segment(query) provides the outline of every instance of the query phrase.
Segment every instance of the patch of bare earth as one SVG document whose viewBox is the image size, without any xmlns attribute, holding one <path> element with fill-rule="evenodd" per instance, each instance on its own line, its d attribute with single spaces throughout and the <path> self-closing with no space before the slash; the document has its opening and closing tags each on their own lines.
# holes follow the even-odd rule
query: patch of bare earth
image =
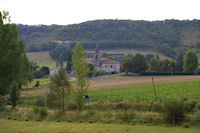
<svg viewBox="0 0 200 133">
<path fill-rule="evenodd" d="M 152 77 L 150 76 L 126 76 L 124 77 L 117 77 L 109 78 L 95 79 L 91 79 L 90 81 L 90 85 L 89 90 L 98 90 L 102 89 L 119 88 L 133 86 L 141 86 L 145 85 L 152 84 Z M 155 84 L 165 83 L 182 82 L 189 81 L 200 80 L 200 76 L 154 76 L 154 80 Z"/>
</svg>

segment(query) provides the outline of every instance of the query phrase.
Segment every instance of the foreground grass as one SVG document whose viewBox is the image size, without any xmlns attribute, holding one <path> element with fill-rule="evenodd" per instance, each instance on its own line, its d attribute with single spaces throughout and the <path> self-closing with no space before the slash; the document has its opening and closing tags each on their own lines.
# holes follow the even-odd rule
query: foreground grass
<svg viewBox="0 0 200 133">
<path fill-rule="evenodd" d="M 135 102 L 139 101 L 150 102 L 154 100 L 154 93 L 152 85 L 146 85 L 144 86 L 139 86 L 120 88 L 115 89 L 99 90 L 91 91 L 90 90 L 89 95 L 92 100 L 103 101 L 135 101 Z M 158 84 L 154 87 L 156 87 L 157 98 L 160 100 L 179 99 L 200 99 L 200 81 L 190 81 L 188 82 L 182 82 L 172 83 Z"/>
<path fill-rule="evenodd" d="M 168 127 L 156 126 L 136 125 L 116 124 L 106 124 L 94 123 L 88 124 L 90 123 L 78 123 L 56 122 L 44 121 L 40 122 L 28 121 L 27 122 L 23 121 L 18 121 L 10 120 L 0 119 L 0 133 L 122 133 L 126 132 L 135 133 L 198 133 L 200 132 L 200 128 L 198 127 L 194 127 L 187 129 L 180 127 Z"/>
</svg>

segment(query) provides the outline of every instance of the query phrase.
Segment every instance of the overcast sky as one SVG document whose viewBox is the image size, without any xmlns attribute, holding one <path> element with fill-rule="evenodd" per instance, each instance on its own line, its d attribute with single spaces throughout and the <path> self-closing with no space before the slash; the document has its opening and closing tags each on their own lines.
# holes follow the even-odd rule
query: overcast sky
<svg viewBox="0 0 200 133">
<path fill-rule="evenodd" d="M 183 20 L 188 19 L 192 20 L 193 19 L 200 19 L 200 0 L 0 0 L 0 10 L 6 10 L 10 12 L 11 20 L 13 23 L 17 23 L 33 25 L 38 24 L 60 24 L 64 25 L 78 23 L 90 20 L 103 19 L 119 19 L 142 20 L 150 20 L 150 21 L 154 20 L 175 19 Z"/>
</svg>

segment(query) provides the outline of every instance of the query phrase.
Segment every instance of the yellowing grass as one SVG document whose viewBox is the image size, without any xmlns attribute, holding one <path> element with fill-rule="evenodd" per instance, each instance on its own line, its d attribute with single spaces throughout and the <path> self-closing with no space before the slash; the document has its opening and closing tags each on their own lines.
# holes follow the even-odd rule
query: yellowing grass
<svg viewBox="0 0 200 133">
<path fill-rule="evenodd" d="M 155 126 L 137 125 L 131 126 L 133 125 L 119 124 L 111 124 L 91 123 L 92 124 L 86 123 L 74 123 L 60 122 L 56 122 L 44 121 L 40 122 L 26 121 L 28 122 L 22 121 L 16 121 L 10 120 L 0 119 L 0 133 L 198 133 L 200 132 L 200 128 L 198 127 L 194 127 L 187 129 L 185 129 L 181 127 L 169 127 Z"/>
</svg>

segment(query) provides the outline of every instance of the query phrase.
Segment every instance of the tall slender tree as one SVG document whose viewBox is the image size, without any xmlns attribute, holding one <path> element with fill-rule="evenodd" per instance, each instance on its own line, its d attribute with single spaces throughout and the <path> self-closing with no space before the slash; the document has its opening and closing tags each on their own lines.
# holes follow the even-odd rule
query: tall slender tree
<svg viewBox="0 0 200 133">
<path fill-rule="evenodd" d="M 87 74 L 89 70 L 88 64 L 86 62 L 87 54 L 84 50 L 81 44 L 79 43 L 77 43 L 77 44 L 73 51 L 74 51 L 74 53 L 72 59 L 72 69 L 76 79 L 75 82 L 74 90 L 75 94 L 75 100 L 77 107 L 79 111 L 80 113 L 80 111 L 84 105 L 85 102 L 83 98 L 83 95 L 86 94 L 87 90 L 89 86 L 89 84 L 87 80 L 86 81 Z"/>
<path fill-rule="evenodd" d="M 180 50 L 177 55 L 176 60 L 176 71 L 181 72 L 183 71 L 183 67 L 184 61 L 183 63 L 184 51 L 182 50 Z"/>
<path fill-rule="evenodd" d="M 67 68 L 66 69 L 69 74 L 72 70 L 72 57 L 71 50 L 69 48 L 68 50 L 67 54 L 68 52 L 67 61 Z"/>
</svg>

